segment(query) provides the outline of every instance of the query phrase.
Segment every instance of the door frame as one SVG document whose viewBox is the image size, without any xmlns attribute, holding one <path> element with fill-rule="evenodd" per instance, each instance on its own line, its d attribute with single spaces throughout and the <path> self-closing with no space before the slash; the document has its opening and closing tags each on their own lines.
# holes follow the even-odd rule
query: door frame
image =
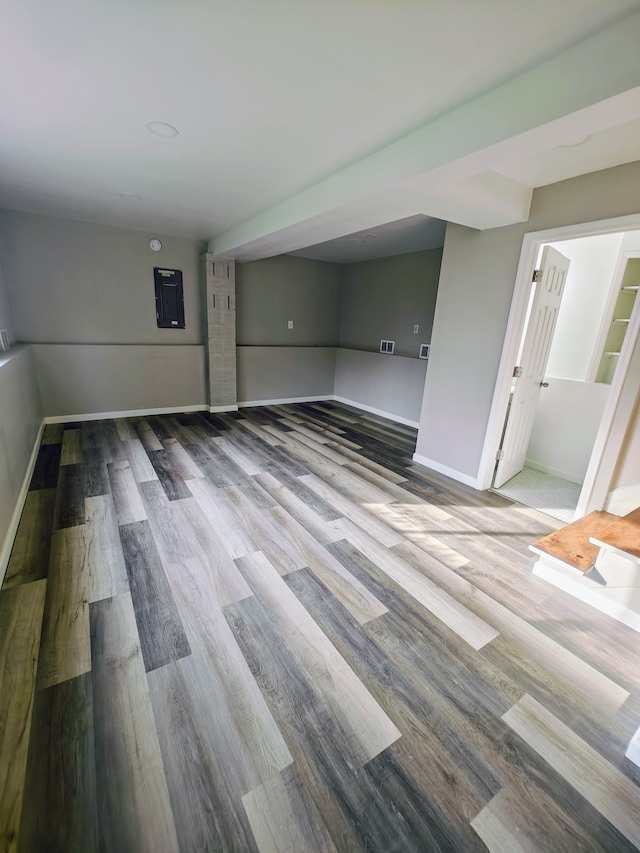
<svg viewBox="0 0 640 853">
<path fill-rule="evenodd" d="M 541 245 L 565 240 L 611 233 L 640 230 L 640 213 L 628 216 L 583 223 L 528 233 L 524 234 L 512 300 L 477 477 L 476 487 L 481 490 L 490 488 L 507 412 L 514 368 L 524 327 L 534 271 Z M 625 340 L 595 442 L 576 512 L 577 518 L 594 509 L 601 509 L 608 494 L 618 456 L 623 443 L 630 414 L 628 401 L 624 399 L 623 390 L 632 365 L 632 358 L 640 333 L 640 310 L 636 310 L 625 336 Z"/>
</svg>

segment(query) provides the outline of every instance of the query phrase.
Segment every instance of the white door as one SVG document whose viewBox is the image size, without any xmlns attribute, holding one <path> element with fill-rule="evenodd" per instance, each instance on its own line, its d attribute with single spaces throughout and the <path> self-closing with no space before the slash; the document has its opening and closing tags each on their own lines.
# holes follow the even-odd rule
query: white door
<svg viewBox="0 0 640 853">
<path fill-rule="evenodd" d="M 523 469 L 539 397 L 543 387 L 544 377 L 570 261 L 551 246 L 545 246 L 543 250 L 541 268 L 523 344 L 519 367 L 520 374 L 516 380 L 501 449 L 501 457 L 497 465 L 494 487 L 500 487 Z"/>
</svg>

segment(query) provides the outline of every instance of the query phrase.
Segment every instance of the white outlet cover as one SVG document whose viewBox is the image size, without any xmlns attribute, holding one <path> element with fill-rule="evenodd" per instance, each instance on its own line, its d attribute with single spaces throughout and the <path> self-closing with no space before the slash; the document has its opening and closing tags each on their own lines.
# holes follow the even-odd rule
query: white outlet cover
<svg viewBox="0 0 640 853">
<path fill-rule="evenodd" d="M 290 329 L 290 330 L 294 328 L 294 322 L 293 320 L 289 320 L 288 323 L 288 329 Z"/>
<path fill-rule="evenodd" d="M 418 334 L 419 330 L 419 324 L 414 324 L 413 328 L 413 332 L 414 334 Z"/>
</svg>

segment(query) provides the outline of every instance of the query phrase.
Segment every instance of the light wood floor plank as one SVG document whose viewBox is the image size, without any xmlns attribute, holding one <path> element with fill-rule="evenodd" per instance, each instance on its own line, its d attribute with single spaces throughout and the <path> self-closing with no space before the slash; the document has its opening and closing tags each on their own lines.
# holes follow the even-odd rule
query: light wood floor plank
<svg viewBox="0 0 640 853">
<path fill-rule="evenodd" d="M 50 560 L 38 672 L 38 689 L 42 689 L 88 672 L 91 668 L 91 659 L 89 621 L 89 575 L 86 563 L 84 532 L 82 526 L 55 531 L 52 537 Z"/>
<path fill-rule="evenodd" d="M 158 477 L 151 463 L 142 443 L 136 434 L 134 438 L 124 441 L 125 452 L 132 472 L 133 477 L 136 483 L 142 483 L 150 481 L 157 481 Z"/>
<path fill-rule="evenodd" d="M 393 549 L 408 561 L 415 560 L 430 577 L 434 579 L 453 595 L 482 618 L 487 618 L 505 638 L 519 641 L 534 660 L 540 660 L 558 679 L 559 684 L 566 684 L 590 701 L 595 701 L 599 707 L 609 713 L 615 713 L 629 696 L 629 692 L 567 650 L 552 639 L 466 580 L 435 561 L 425 562 L 421 551 L 413 544 L 399 545 Z"/>
<path fill-rule="evenodd" d="M 286 644 L 319 691 L 323 694 L 351 748 L 363 763 L 369 760 L 396 740 L 401 734 L 340 656 L 265 557 L 259 553 L 248 557 L 240 558 L 237 562 L 246 579 L 277 625 Z"/>
<path fill-rule="evenodd" d="M 55 489 L 43 489 L 28 492 L 4 580 L 3 589 L 45 578 L 48 570 L 50 547 L 55 501 Z"/>
<path fill-rule="evenodd" d="M 17 850 L 18 834 L 26 769 L 40 636 L 47 580 L 31 582 L 0 593 L 0 849 L 12 853 Z"/>
<path fill-rule="evenodd" d="M 419 572 L 412 565 L 382 548 L 377 541 L 351 522 L 346 519 L 330 523 L 343 533 L 344 537 L 360 550 L 390 577 L 473 648 L 480 649 L 500 634 L 489 622 L 482 619 Z"/>
<path fill-rule="evenodd" d="M 176 853 L 179 849 L 138 636 L 134 611 L 130 595 L 126 594 L 91 604 L 91 638 L 93 658 L 93 698 L 95 713 L 96 778 L 100 849 L 125 853 Z"/>
<path fill-rule="evenodd" d="M 242 800 L 260 853 L 302 853 L 302 851 L 323 851 L 323 853 L 336 853 L 336 848 L 313 802 L 309 797 L 303 799 L 300 781 L 292 770 L 286 770 L 244 795 Z"/>
<path fill-rule="evenodd" d="M 112 491 L 117 520 L 119 525 L 129 524 L 146 520 L 146 515 L 129 462 L 118 462 L 107 465 Z"/>
<path fill-rule="evenodd" d="M 525 696 L 503 715 L 503 720 L 514 730 L 631 842 L 640 848 L 640 789 L 615 768 L 560 720 L 529 695 Z"/>
<path fill-rule="evenodd" d="M 208 482 L 198 479 L 188 480 L 188 487 L 209 523 L 221 538 L 224 548 L 232 559 L 256 552 L 258 547 L 246 530 L 234 512 L 224 491 L 211 486 Z"/>
<path fill-rule="evenodd" d="M 389 547 L 404 542 L 403 537 L 389 526 L 378 520 L 378 511 L 368 511 L 327 485 L 313 473 L 299 479 L 329 503 L 341 511 L 343 516 L 350 519 L 353 523 L 368 531 L 382 546 Z"/>
<path fill-rule="evenodd" d="M 84 552 L 84 561 L 83 572 L 87 573 L 88 601 L 93 602 L 105 598 L 109 598 L 129 591 L 129 585 L 113 502 L 110 495 L 103 495 L 85 499 L 87 521 L 85 525 L 73 529 L 81 541 Z"/>
<path fill-rule="evenodd" d="M 81 463 L 83 461 L 81 441 L 81 429 L 74 429 L 72 430 L 65 430 L 63 435 L 61 459 L 60 464 L 65 465 Z"/>
</svg>

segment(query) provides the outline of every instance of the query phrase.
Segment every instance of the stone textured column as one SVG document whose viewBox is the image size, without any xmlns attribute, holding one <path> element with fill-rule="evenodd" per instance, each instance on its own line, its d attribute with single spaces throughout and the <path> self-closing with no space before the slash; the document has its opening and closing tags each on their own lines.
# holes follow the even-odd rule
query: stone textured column
<svg viewBox="0 0 640 853">
<path fill-rule="evenodd" d="M 201 256 L 205 271 L 207 311 L 207 357 L 209 404 L 212 410 L 233 410 L 237 408 L 236 363 L 236 312 L 235 289 L 235 260 L 222 258 L 207 253 Z"/>
</svg>

